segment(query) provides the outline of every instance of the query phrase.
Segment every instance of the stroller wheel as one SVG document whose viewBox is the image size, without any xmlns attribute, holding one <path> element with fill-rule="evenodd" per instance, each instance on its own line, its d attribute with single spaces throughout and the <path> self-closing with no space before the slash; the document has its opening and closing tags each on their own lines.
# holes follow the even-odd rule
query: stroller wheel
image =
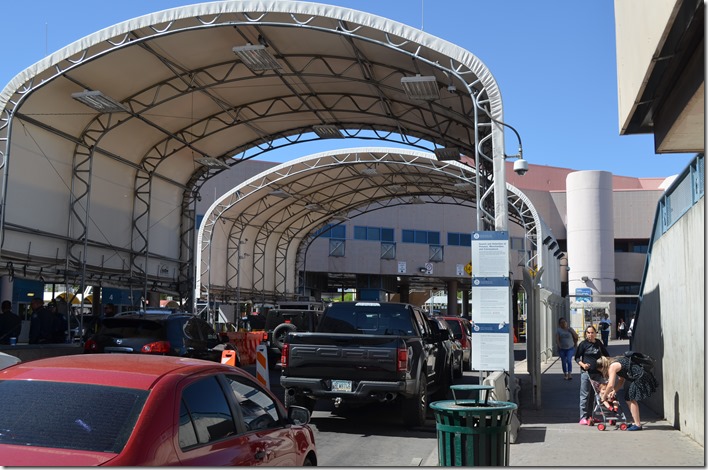
<svg viewBox="0 0 708 470">
<path fill-rule="evenodd" d="M 607 427 L 603 424 L 598 424 L 597 429 L 600 431 L 604 431 L 606 428 Z"/>
<path fill-rule="evenodd" d="M 621 425 L 620 423 L 620 430 L 624 430 L 623 431 L 627 429 L 628 427 L 626 423 L 622 423 Z"/>
<path fill-rule="evenodd" d="M 609 420 L 608 423 L 610 425 L 615 425 L 616 423 L 616 421 L 614 420 Z"/>
</svg>

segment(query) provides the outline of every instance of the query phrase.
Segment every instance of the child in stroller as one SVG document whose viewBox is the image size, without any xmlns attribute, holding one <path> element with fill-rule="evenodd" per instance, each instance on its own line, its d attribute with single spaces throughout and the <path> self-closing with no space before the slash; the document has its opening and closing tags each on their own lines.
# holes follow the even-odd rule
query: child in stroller
<svg viewBox="0 0 708 470">
<path fill-rule="evenodd" d="M 595 402 L 591 424 L 598 422 L 597 426 L 598 430 L 603 431 L 609 426 L 615 426 L 616 429 L 626 430 L 628 426 L 624 412 L 620 408 L 619 403 L 614 396 L 611 401 L 607 400 L 603 401 L 599 398 L 603 395 L 606 383 L 596 381 L 591 379 L 590 382 L 595 393 Z"/>
</svg>

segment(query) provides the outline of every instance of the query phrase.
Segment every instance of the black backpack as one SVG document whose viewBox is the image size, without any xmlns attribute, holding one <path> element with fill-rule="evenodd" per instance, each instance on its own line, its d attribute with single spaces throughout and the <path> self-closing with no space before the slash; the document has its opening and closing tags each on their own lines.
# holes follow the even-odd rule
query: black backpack
<svg viewBox="0 0 708 470">
<path fill-rule="evenodd" d="M 655 359 L 648 355 L 643 353 L 632 351 L 625 351 L 624 355 L 629 358 L 631 363 L 639 364 L 645 371 L 651 372 L 654 368 L 655 364 Z"/>
</svg>

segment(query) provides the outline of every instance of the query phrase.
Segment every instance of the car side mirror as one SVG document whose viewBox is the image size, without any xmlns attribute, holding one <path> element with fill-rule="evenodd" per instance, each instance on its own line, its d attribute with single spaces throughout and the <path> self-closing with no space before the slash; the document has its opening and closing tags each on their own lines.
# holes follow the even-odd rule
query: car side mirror
<svg viewBox="0 0 708 470">
<path fill-rule="evenodd" d="M 311 416 L 310 412 L 307 408 L 294 405 L 289 406 L 287 410 L 289 421 L 295 425 L 305 425 L 309 423 Z"/>
</svg>

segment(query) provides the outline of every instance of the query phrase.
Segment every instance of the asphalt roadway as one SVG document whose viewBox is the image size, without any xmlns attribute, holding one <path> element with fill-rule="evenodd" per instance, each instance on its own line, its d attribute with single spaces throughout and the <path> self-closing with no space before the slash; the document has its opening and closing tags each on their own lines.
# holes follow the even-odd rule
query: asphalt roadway
<svg viewBox="0 0 708 470">
<path fill-rule="evenodd" d="M 562 367 L 557 356 L 542 365 L 541 392 L 541 409 L 534 409 L 526 360 L 516 361 L 515 374 L 520 381 L 519 416 L 521 423 L 516 442 L 510 446 L 509 466 L 538 467 L 571 467 L 628 466 L 637 467 L 660 466 L 664 467 L 685 466 L 705 467 L 705 448 L 674 428 L 671 424 L 640 404 L 640 413 L 644 430 L 633 432 L 623 431 L 610 426 L 604 431 L 599 431 L 597 426 L 579 426 L 579 370 L 577 364 L 573 363 L 573 380 L 567 381 L 563 379 Z M 619 355 L 629 348 L 629 340 L 610 340 L 608 351 L 612 356 Z M 439 461 L 436 447 L 420 466 L 437 466 Z M 631 416 L 625 403 L 620 398 L 620 404 L 631 425 Z"/>
</svg>

